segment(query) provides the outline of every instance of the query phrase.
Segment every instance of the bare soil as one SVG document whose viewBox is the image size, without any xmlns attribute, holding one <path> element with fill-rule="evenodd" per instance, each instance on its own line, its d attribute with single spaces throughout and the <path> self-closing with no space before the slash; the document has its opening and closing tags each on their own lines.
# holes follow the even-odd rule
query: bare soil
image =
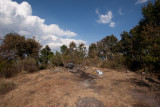
<svg viewBox="0 0 160 107">
<path fill-rule="evenodd" d="M 30 74 L 26 74 L 20 75 L 8 80 L 14 81 L 16 85 L 13 89 L 6 93 L 0 95 L 0 107 L 75 107 L 80 104 L 79 101 L 90 101 L 90 99 L 85 100 L 86 98 L 90 98 L 95 99 L 102 103 L 99 105 L 103 105 L 106 107 L 159 107 L 160 103 L 160 81 L 154 78 L 149 78 L 144 75 L 140 75 L 133 72 L 127 72 L 123 71 L 119 72 L 114 70 L 98 68 L 93 67 L 88 69 L 84 70 L 86 72 L 70 72 L 66 69 L 61 68 L 61 72 L 56 73 L 50 70 L 45 70 Z M 103 71 L 103 76 L 98 76 L 92 72 L 98 69 Z M 90 105 L 86 107 L 91 107 Z M 83 103 L 85 106 L 84 102 Z"/>
</svg>

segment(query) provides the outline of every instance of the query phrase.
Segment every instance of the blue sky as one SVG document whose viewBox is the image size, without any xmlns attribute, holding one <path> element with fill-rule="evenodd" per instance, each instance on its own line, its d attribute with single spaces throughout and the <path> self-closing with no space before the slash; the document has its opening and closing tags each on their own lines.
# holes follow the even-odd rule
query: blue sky
<svg viewBox="0 0 160 107">
<path fill-rule="evenodd" d="M 52 24 L 57 25 L 56 27 L 51 26 L 51 29 L 56 31 L 53 33 L 46 33 L 50 36 L 46 37 L 42 36 L 44 32 L 40 33 L 36 33 L 35 34 L 37 36 L 41 35 L 41 37 L 39 38 L 41 43 L 45 45 L 49 44 L 54 48 L 59 49 L 55 47 L 57 46 L 61 46 L 59 45 L 68 43 L 68 41 L 75 40 L 76 43 L 84 42 L 89 45 L 90 43 L 99 41 L 100 40 L 106 36 L 111 34 L 115 35 L 118 39 L 120 39 L 120 35 L 124 30 L 128 31 L 136 25 L 137 25 L 140 19 L 142 18 L 141 9 L 146 4 L 148 0 L 27 0 L 23 4 L 24 0 L 1 0 L 4 1 L 9 1 L 10 7 L 12 6 L 17 9 L 12 9 L 11 10 L 12 14 L 14 10 L 19 9 L 18 13 L 14 12 L 16 13 L 15 18 L 15 20 L 21 16 L 25 17 L 24 19 L 20 19 L 24 22 L 25 18 L 30 19 L 27 17 L 32 16 L 34 16 L 39 17 L 31 21 L 38 24 L 32 26 L 35 31 L 36 32 L 37 28 L 38 25 L 42 25 L 38 23 L 44 23 L 42 24 L 48 26 Z M 5 28 L 2 27 L 6 32 L 10 30 L 14 32 L 18 31 L 21 35 L 21 33 L 25 35 L 29 35 L 30 31 L 26 26 L 23 30 L 19 28 L 19 30 L 10 28 L 10 29 L 3 27 Z M 56 39 L 53 38 L 53 41 L 50 39 L 52 35 L 55 36 Z M 1 5 L 6 5 L 7 3 L 2 1 Z M 50 43 L 56 41 L 57 44 L 52 44 Z M 21 26 L 19 25 L 17 20 L 16 26 Z M 36 21 L 36 19 L 41 20 L 37 22 Z M 7 25 L 3 23 L 2 25 L 6 26 Z M 28 29 L 25 31 L 26 27 Z M 41 38 L 46 38 L 45 40 Z M 62 38 L 64 40 L 59 40 Z M 46 43 L 47 40 L 51 42 L 47 42 Z M 46 28 L 47 30 L 48 32 L 48 28 Z M 54 29 L 58 29 L 58 31 L 56 30 Z M 33 30 L 30 32 L 34 32 Z M 19 14 L 19 16 L 16 15 Z M 1 24 L 1 19 L 0 22 Z"/>
</svg>

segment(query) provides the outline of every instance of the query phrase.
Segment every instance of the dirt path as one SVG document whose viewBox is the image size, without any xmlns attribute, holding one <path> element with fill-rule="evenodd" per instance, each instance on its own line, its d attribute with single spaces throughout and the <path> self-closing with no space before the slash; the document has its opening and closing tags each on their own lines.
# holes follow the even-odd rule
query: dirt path
<svg viewBox="0 0 160 107">
<path fill-rule="evenodd" d="M 27 74 L 18 76 L 11 79 L 18 85 L 13 90 L 5 94 L 0 96 L 0 107 L 76 107 L 77 102 L 81 99 L 86 97 L 95 98 L 102 102 L 107 107 L 159 107 L 160 103 L 160 86 L 159 81 L 153 83 L 153 80 L 151 83 L 150 79 L 145 78 L 132 72 L 127 73 L 123 72 L 119 72 L 107 69 L 100 69 L 104 72 L 103 76 L 99 77 L 92 75 L 92 72 L 98 68 L 90 68 L 92 69 L 87 69 L 85 74 L 81 75 L 76 73 L 66 72 L 61 73 L 59 72 L 55 74 L 48 70 L 41 71 L 33 74 Z"/>
</svg>

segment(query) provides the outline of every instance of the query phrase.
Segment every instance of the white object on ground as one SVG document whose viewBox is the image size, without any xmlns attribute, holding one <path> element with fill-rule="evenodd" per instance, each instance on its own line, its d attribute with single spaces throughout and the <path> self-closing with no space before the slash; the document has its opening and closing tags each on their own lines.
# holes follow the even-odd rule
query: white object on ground
<svg viewBox="0 0 160 107">
<path fill-rule="evenodd" d="M 103 75 L 103 72 L 100 70 L 95 71 L 100 75 Z"/>
</svg>

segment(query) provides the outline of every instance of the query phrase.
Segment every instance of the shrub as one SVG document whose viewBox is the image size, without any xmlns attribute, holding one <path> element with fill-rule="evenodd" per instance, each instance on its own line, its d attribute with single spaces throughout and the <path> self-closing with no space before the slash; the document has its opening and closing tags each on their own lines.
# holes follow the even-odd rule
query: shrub
<svg viewBox="0 0 160 107">
<path fill-rule="evenodd" d="M 16 66 L 15 68 L 12 64 L 11 66 L 7 66 L 7 67 L 2 69 L 1 72 L 1 77 L 4 77 L 9 78 L 15 76 L 18 72 L 16 68 Z"/>
<path fill-rule="evenodd" d="M 13 81 L 1 80 L 0 81 L 0 93 L 1 95 L 5 94 L 10 91 L 14 89 L 16 85 L 15 85 Z"/>
<path fill-rule="evenodd" d="M 82 63 L 84 66 L 91 66 L 91 61 L 88 59 L 84 59 Z"/>
<path fill-rule="evenodd" d="M 24 71 L 31 73 L 32 72 L 38 71 L 37 64 L 34 58 L 27 57 L 29 58 L 25 58 L 22 60 L 17 61 L 17 63 L 15 65 L 17 69 L 19 72 Z"/>
<path fill-rule="evenodd" d="M 37 67 L 36 61 L 32 58 L 24 58 L 23 60 L 19 59 L 16 60 L 18 61 L 8 60 L 4 60 L 0 59 L 0 77 L 5 77 L 7 78 L 15 76 L 16 74 L 23 71 L 30 72 L 34 72 L 38 70 Z"/>
<path fill-rule="evenodd" d="M 46 64 L 42 64 L 38 66 L 39 71 L 40 70 L 43 70 L 47 68 Z"/>
<path fill-rule="evenodd" d="M 50 59 L 52 60 L 50 60 L 53 65 L 58 66 L 63 66 L 63 64 L 62 60 L 60 56 L 55 56 Z"/>
<path fill-rule="evenodd" d="M 103 68 L 110 68 L 115 69 L 117 66 L 115 62 L 111 61 L 103 61 L 102 65 L 100 66 Z"/>
<path fill-rule="evenodd" d="M 123 65 L 118 63 L 114 61 L 103 61 L 103 63 L 101 65 L 102 68 L 106 68 L 117 69 L 123 69 L 125 67 Z"/>
<path fill-rule="evenodd" d="M 102 62 L 101 67 L 105 68 L 118 69 L 123 69 L 124 67 L 124 63 L 123 65 L 124 60 L 123 56 L 119 54 L 116 54 L 114 55 L 112 60 L 107 60 Z"/>
<path fill-rule="evenodd" d="M 13 66 L 14 61 L 10 60 L 5 60 L 2 58 L 0 58 L 0 77 L 7 77 L 8 78 L 13 76 L 17 74 L 18 71 L 17 71 L 15 66 Z"/>
</svg>

